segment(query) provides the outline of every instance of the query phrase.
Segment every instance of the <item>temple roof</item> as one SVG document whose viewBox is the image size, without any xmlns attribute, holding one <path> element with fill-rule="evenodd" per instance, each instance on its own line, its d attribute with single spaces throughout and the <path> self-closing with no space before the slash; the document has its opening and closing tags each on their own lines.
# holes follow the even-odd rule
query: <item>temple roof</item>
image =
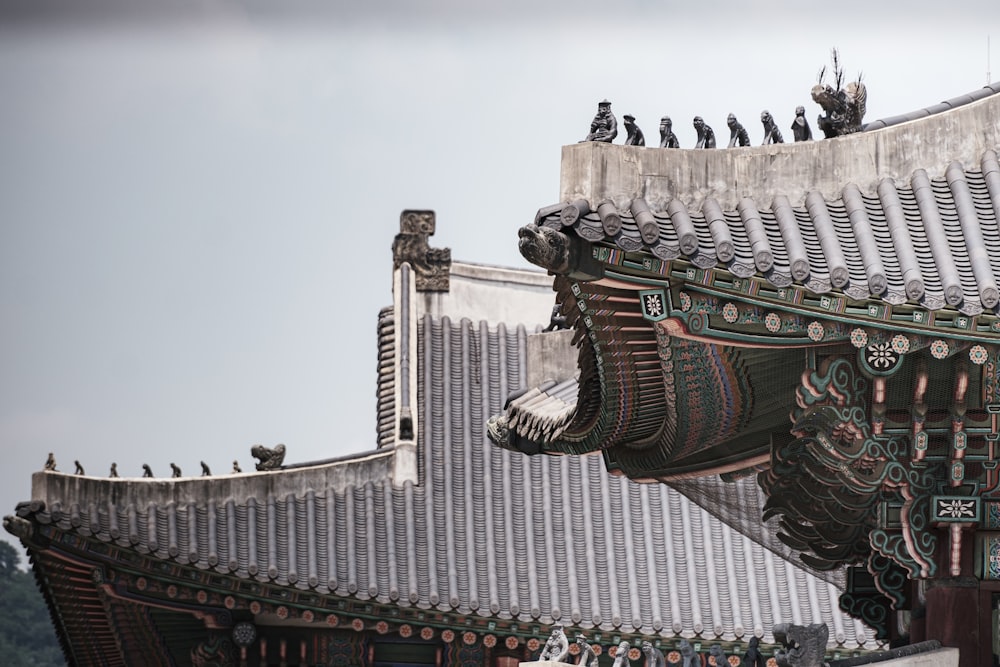
<svg viewBox="0 0 1000 667">
<path fill-rule="evenodd" d="M 493 440 L 516 451 L 573 454 L 602 451 L 608 468 L 638 480 L 660 479 L 702 502 L 732 525 L 755 526 L 762 543 L 772 533 L 818 569 L 849 565 L 852 580 L 839 604 L 854 610 L 864 574 L 872 575 L 882 609 L 920 609 L 911 580 L 935 578 L 946 566 L 951 576 L 996 576 L 968 558 L 970 540 L 935 513 L 947 503 L 967 506 L 968 527 L 994 529 L 978 512 L 997 507 L 997 409 L 1000 317 L 1000 85 L 992 85 L 962 101 L 868 126 L 871 130 L 819 141 L 714 150 L 665 149 L 586 143 L 563 147 L 560 202 L 543 208 L 519 231 L 521 254 L 554 274 L 561 311 L 579 349 L 575 405 L 570 385 L 543 387 L 515 397 L 493 421 Z M 763 516 L 751 506 L 713 502 L 730 491 L 717 480 L 752 475 L 768 498 Z M 938 561 L 949 527 L 950 553 L 947 566 Z M 781 517 L 777 531 L 758 519 Z"/>
<path fill-rule="evenodd" d="M 917 119 L 907 123 L 873 123 L 868 126 L 886 128 L 830 140 L 712 151 L 651 149 L 590 143 L 564 147 L 563 203 L 540 209 L 535 223 L 557 229 L 569 228 L 586 241 L 607 244 L 627 252 L 646 252 L 663 261 L 684 260 L 697 267 L 725 269 L 740 278 L 759 276 L 778 288 L 799 284 L 815 294 L 841 292 L 853 300 L 878 300 L 894 305 L 910 302 L 932 311 L 951 307 L 966 315 L 998 314 L 1000 263 L 1000 167 L 995 149 L 1000 143 L 998 84 L 974 101 L 947 113 L 913 114 Z"/>
<path fill-rule="evenodd" d="M 380 450 L 348 459 L 281 471 L 171 480 L 103 479 L 49 472 L 35 474 L 32 502 L 19 506 L 18 516 L 32 525 L 28 544 L 70 545 L 76 554 L 189 580 L 183 572 L 201 573 L 220 590 L 245 595 L 244 583 L 257 583 L 258 597 L 273 589 L 291 606 L 322 608 L 337 599 L 369 603 L 369 613 L 384 618 L 390 609 L 427 610 L 498 621 L 498 632 L 525 633 L 535 624 L 561 623 L 595 631 L 732 640 L 758 634 L 771 641 L 770 628 L 778 622 L 828 622 L 831 645 L 874 647 L 873 631 L 838 611 L 839 574 L 823 580 L 746 538 L 667 486 L 640 484 L 608 473 L 600 457 L 532 457 L 491 446 L 484 432 L 488 418 L 499 411 L 510 394 L 527 386 L 529 340 L 541 325 L 504 324 L 421 312 L 405 264 L 397 274 L 396 305 L 381 315 L 380 363 L 397 368 L 394 381 L 381 377 L 394 399 L 380 400 L 380 413 L 402 415 L 408 400 L 414 405 L 415 442 L 391 437 L 391 420 L 380 420 Z M 750 505 L 759 503 L 753 484 L 730 487 Z M 518 299 L 540 278 L 538 272 L 523 272 Z M 411 386 L 401 364 L 404 349 L 413 349 Z M 519 273 L 505 270 L 502 280 L 509 282 Z M 35 564 L 48 577 L 50 563 Z"/>
<path fill-rule="evenodd" d="M 494 434 L 496 442 L 523 451 L 578 454 L 601 449 L 610 467 L 635 478 L 669 480 L 695 474 L 730 472 L 767 462 L 772 434 L 788 433 L 787 406 L 792 404 L 810 350 L 853 355 L 855 348 L 889 343 L 916 353 L 932 345 L 941 357 L 968 350 L 974 363 L 982 364 L 984 342 L 1000 339 L 1000 167 L 996 150 L 1000 143 L 1000 83 L 964 97 L 887 122 L 869 123 L 870 130 L 826 140 L 715 150 L 646 148 L 589 142 L 563 147 L 560 203 L 539 209 L 534 221 L 520 230 L 522 254 L 554 273 L 563 315 L 578 334 L 580 376 L 574 404 L 572 388 L 534 390 L 514 399 L 496 421 L 508 429 Z"/>
</svg>

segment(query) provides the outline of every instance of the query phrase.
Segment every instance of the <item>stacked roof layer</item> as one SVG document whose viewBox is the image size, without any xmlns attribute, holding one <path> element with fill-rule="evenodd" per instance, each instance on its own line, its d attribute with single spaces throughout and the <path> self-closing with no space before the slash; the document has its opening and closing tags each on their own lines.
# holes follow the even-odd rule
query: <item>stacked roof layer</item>
<svg viewBox="0 0 1000 667">
<path fill-rule="evenodd" d="M 393 605 L 452 610 L 458 613 L 621 632 L 734 640 L 757 634 L 769 641 L 774 623 L 829 623 L 831 645 L 873 648 L 873 632 L 837 610 L 838 586 L 817 578 L 724 525 L 683 496 L 663 485 L 642 485 L 608 474 L 600 457 L 531 457 L 490 446 L 483 431 L 488 417 L 498 412 L 509 393 L 524 387 L 527 328 L 423 317 L 418 326 L 419 479 L 393 484 L 389 461 L 395 452 L 388 447 L 361 460 L 278 472 L 176 480 L 105 480 L 47 472 L 36 475 L 36 497 L 47 497 L 47 507 L 23 505 L 21 516 L 159 559 L 238 578 Z"/>
</svg>

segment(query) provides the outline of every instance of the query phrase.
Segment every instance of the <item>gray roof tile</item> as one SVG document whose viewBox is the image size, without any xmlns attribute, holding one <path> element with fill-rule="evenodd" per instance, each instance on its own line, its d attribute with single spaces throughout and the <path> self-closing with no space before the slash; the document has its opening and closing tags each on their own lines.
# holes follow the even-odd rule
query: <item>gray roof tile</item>
<svg viewBox="0 0 1000 667">
<path fill-rule="evenodd" d="M 393 453 L 388 449 L 359 459 L 278 472 L 176 480 L 99 479 L 40 472 L 63 501 L 44 508 L 23 507 L 21 514 L 161 559 L 250 580 L 271 581 L 297 589 L 423 608 L 455 609 L 462 613 L 573 624 L 586 628 L 736 639 L 754 633 L 769 639 L 773 623 L 825 621 L 831 625 L 831 643 L 852 647 L 873 643 L 872 633 L 837 610 L 837 586 L 805 572 L 716 519 L 683 495 L 663 485 L 642 485 L 608 473 L 600 456 L 529 457 L 490 445 L 483 430 L 488 417 L 501 411 L 510 391 L 524 387 L 527 328 L 426 317 L 417 324 L 420 481 L 395 484 L 375 465 Z M 517 400 L 540 400 L 556 422 L 575 402 L 577 382 L 569 379 Z M 736 225 L 721 219 L 719 230 L 750 229 L 760 249 L 774 240 L 762 237 L 775 220 L 762 212 L 760 224 L 748 209 Z M 731 485 L 723 493 L 747 495 L 749 505 L 760 501 L 755 489 Z M 395 337 L 384 311 L 379 323 L 383 343 Z"/>
<path fill-rule="evenodd" d="M 712 196 L 706 197 L 699 211 L 689 211 L 679 200 L 671 200 L 660 210 L 650 210 L 641 199 L 634 200 L 628 210 L 620 211 L 621 233 L 607 237 L 596 214 L 583 215 L 572 228 L 590 242 L 605 241 L 627 251 L 646 250 L 665 260 L 682 256 L 702 269 L 721 265 L 739 278 L 759 274 L 780 288 L 796 280 L 818 294 L 839 289 L 855 300 L 882 299 L 891 304 L 913 301 L 932 311 L 952 306 L 964 314 L 999 313 L 1000 296 L 996 278 L 1000 273 L 1000 171 L 995 150 L 983 153 L 980 164 L 967 167 L 953 161 L 944 174 L 932 175 L 917 169 L 908 182 L 882 178 L 875 193 L 863 194 L 855 184 L 845 184 L 839 198 L 828 200 L 815 190 L 806 194 L 804 205 L 793 207 L 786 196 L 778 195 L 767 201 L 744 197 L 733 210 L 724 210 Z M 657 231 L 655 243 L 643 241 L 634 211 L 653 218 Z M 557 210 L 539 217 L 543 223 L 560 229 Z"/>
</svg>

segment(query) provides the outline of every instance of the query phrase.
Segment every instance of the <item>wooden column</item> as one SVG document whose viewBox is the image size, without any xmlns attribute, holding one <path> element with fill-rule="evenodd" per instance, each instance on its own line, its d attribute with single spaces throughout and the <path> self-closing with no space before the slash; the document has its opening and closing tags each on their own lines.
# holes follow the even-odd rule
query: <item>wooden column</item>
<svg viewBox="0 0 1000 667">
<path fill-rule="evenodd" d="M 958 648 L 960 652 L 959 667 L 979 667 L 992 664 L 991 637 L 982 635 L 982 614 L 991 615 L 990 605 L 981 606 L 980 583 L 973 573 L 974 545 L 974 532 L 968 530 L 962 538 L 960 560 L 961 572 L 960 576 L 942 576 L 928 582 L 925 598 L 925 625 L 926 639 L 938 639 L 944 646 Z M 939 572 L 946 575 L 952 562 L 951 545 L 947 538 L 941 540 L 939 551 Z"/>
</svg>

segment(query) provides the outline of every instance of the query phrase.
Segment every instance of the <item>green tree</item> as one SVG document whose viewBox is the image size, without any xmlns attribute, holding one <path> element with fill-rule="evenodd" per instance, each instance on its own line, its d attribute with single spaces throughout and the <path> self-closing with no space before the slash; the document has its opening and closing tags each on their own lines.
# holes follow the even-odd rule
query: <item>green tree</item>
<svg viewBox="0 0 1000 667">
<path fill-rule="evenodd" d="M 0 539 L 0 579 L 9 580 L 18 570 L 20 556 L 16 549 L 9 543 Z"/>
<path fill-rule="evenodd" d="M 16 549 L 6 541 L 0 540 L 0 654 L 3 664 L 8 667 L 57 667 L 65 664 L 45 602 L 35 582 L 33 574 L 19 570 L 20 555 Z"/>
</svg>

